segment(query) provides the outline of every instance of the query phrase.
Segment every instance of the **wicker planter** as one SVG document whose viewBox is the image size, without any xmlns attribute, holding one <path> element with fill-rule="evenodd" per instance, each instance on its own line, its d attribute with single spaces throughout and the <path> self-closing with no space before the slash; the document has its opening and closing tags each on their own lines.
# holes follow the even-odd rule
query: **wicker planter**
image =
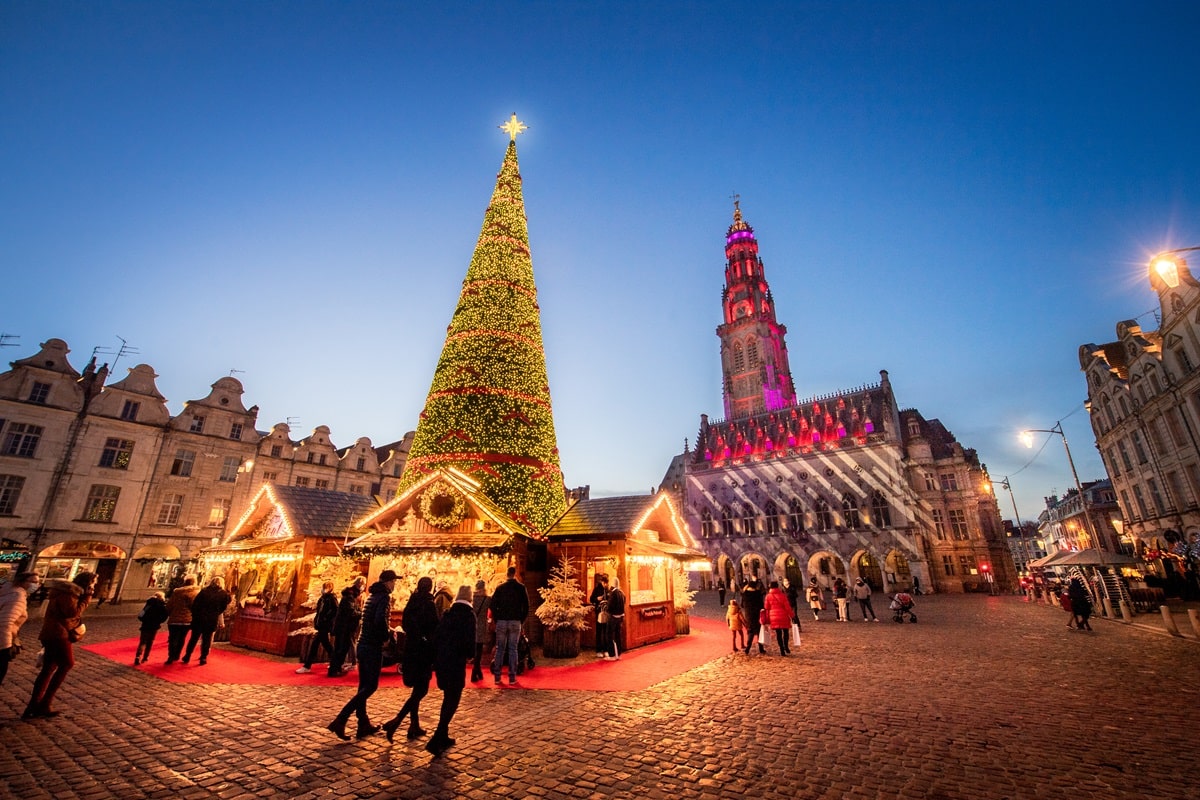
<svg viewBox="0 0 1200 800">
<path fill-rule="evenodd" d="M 674 613 L 674 618 L 676 635 L 682 636 L 690 634 L 690 617 L 686 611 L 676 610 Z"/>
<path fill-rule="evenodd" d="M 546 658 L 574 658 L 580 654 L 580 630 L 569 627 L 555 629 L 545 628 L 543 634 L 543 653 Z"/>
</svg>

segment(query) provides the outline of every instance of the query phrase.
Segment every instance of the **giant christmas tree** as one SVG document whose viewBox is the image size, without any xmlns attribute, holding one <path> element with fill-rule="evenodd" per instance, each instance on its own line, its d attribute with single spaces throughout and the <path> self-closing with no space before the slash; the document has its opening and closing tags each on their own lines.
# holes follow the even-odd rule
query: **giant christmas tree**
<svg viewBox="0 0 1200 800">
<path fill-rule="evenodd" d="M 480 482 L 485 495 L 534 536 L 541 536 L 565 509 L 564 487 L 557 447 L 516 149 L 516 135 L 524 129 L 514 116 L 501 128 L 510 134 L 509 144 L 450 325 L 399 487 L 401 493 L 438 468 L 455 467 Z"/>
</svg>

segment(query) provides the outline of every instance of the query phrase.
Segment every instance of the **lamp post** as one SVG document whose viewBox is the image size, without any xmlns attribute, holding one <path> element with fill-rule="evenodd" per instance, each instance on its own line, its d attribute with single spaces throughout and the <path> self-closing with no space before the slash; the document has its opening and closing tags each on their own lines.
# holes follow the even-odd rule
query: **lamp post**
<svg viewBox="0 0 1200 800">
<path fill-rule="evenodd" d="M 1018 532 L 1022 562 L 1028 572 L 1029 555 L 1026 543 L 1025 534 L 1011 487 L 1008 476 L 1006 476 L 1001 480 L 997 481 L 989 479 L 989 483 L 1002 486 L 1009 494 L 1013 509 Z M 1020 583 L 1020 575 L 1018 570 L 1018 580 Z"/>
<path fill-rule="evenodd" d="M 1178 271 L 1181 259 L 1171 257 L 1178 254 L 1196 251 L 1200 250 L 1200 245 L 1161 251 L 1152 258 L 1150 264 L 1152 270 L 1171 288 L 1177 287 L 1179 282 Z"/>
<path fill-rule="evenodd" d="M 1021 438 L 1026 447 L 1032 448 L 1033 438 L 1031 434 L 1038 432 L 1056 434 L 1061 437 L 1077 491 L 1083 513 L 1085 529 L 1091 541 L 1096 548 L 1101 567 L 1107 566 L 1103 545 L 1090 517 L 1086 500 L 1073 460 L 1065 434 L 1060 421 L 1051 429 L 1028 429 L 1022 432 Z"/>
</svg>

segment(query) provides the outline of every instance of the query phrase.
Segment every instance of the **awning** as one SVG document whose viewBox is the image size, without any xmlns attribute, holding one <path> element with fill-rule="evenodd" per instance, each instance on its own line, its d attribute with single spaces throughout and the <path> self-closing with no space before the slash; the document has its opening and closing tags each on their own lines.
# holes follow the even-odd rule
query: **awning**
<svg viewBox="0 0 1200 800">
<path fill-rule="evenodd" d="M 1126 566 L 1139 563 L 1139 559 L 1123 554 L 1105 552 L 1101 554 L 1096 549 L 1090 548 L 1081 551 L 1068 553 L 1066 557 L 1057 562 L 1057 565 L 1068 566 Z"/>
<path fill-rule="evenodd" d="M 1048 555 L 1044 557 L 1028 562 L 1027 567 L 1032 569 L 1045 568 L 1056 566 L 1064 559 L 1074 554 L 1074 551 L 1062 550 Z"/>
<path fill-rule="evenodd" d="M 172 545 L 165 543 L 154 543 L 143 546 L 136 551 L 133 557 L 135 560 L 144 559 L 152 559 L 175 560 L 180 559 L 180 552 L 178 548 Z"/>
</svg>

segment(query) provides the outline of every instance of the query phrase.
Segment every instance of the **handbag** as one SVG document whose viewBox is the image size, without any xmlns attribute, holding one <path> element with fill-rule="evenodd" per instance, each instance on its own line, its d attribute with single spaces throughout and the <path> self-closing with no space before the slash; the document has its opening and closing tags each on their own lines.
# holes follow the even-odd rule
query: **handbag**
<svg viewBox="0 0 1200 800">
<path fill-rule="evenodd" d="M 68 640 L 73 643 L 81 640 L 86 633 L 86 625 L 81 622 L 73 628 L 68 628 Z"/>
<path fill-rule="evenodd" d="M 599 613 L 597 617 L 597 622 L 600 624 L 608 624 L 611 620 L 611 615 L 606 609 L 602 609 Z"/>
</svg>

